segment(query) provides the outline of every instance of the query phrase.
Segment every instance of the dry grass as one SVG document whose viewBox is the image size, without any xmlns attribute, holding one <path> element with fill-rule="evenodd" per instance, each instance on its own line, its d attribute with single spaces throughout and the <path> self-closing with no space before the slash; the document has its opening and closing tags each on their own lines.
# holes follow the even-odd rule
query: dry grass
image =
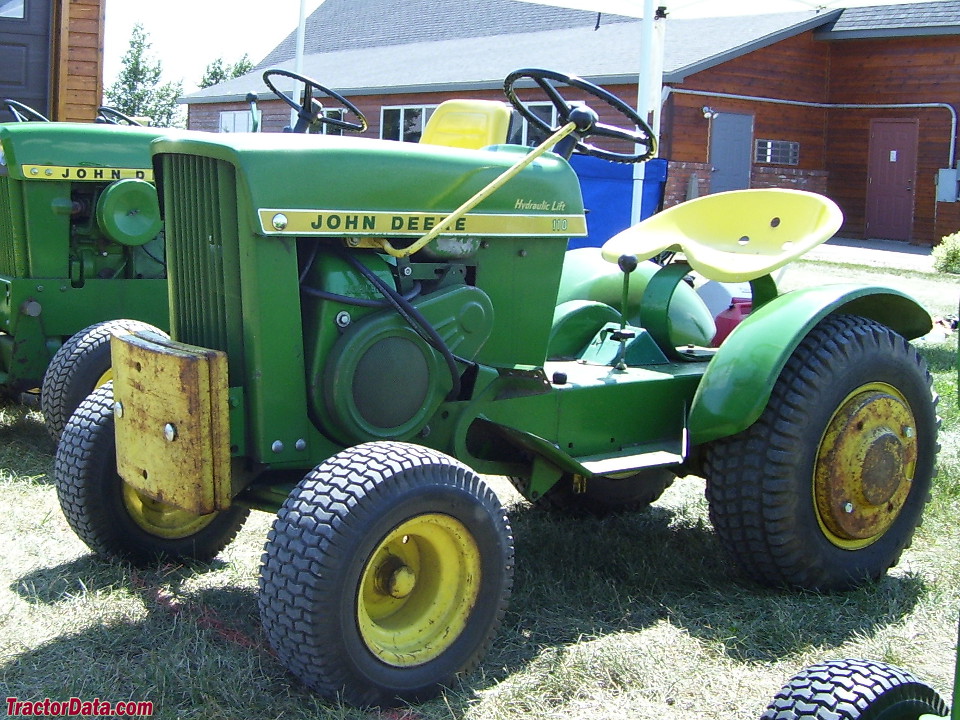
<svg viewBox="0 0 960 720">
<path fill-rule="evenodd" d="M 804 665 L 822 659 L 857 656 L 905 665 L 948 696 L 952 681 L 960 588 L 960 457 L 955 340 L 922 348 L 936 376 L 944 420 L 940 478 L 922 528 L 898 567 L 877 585 L 846 594 L 791 593 L 760 588 L 740 578 L 724 557 L 708 521 L 701 480 L 681 480 L 648 512 L 599 520 L 565 520 L 533 510 L 507 493 L 517 540 L 517 572 L 514 598 L 502 631 L 481 669 L 435 700 L 405 712 L 376 713 L 321 703 L 283 670 L 264 643 L 257 614 L 256 583 L 258 560 L 270 518 L 256 514 L 235 542 L 211 566 L 138 569 L 92 556 L 63 521 L 51 482 L 53 449 L 35 412 L 13 405 L 0 411 L 0 684 L 9 695 L 27 699 L 82 697 L 154 701 L 159 718 L 404 718 L 485 720 L 551 718 L 745 719 L 758 717 L 781 683 Z"/>
</svg>

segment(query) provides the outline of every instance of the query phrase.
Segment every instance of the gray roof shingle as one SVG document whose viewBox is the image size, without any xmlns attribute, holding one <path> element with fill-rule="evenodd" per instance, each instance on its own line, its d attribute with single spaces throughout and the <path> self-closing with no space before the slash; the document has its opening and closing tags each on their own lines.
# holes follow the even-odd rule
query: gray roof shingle
<svg viewBox="0 0 960 720">
<path fill-rule="evenodd" d="M 507 73 L 521 67 L 546 67 L 608 83 L 636 78 L 640 70 L 640 22 L 632 18 L 604 19 L 595 30 L 596 15 L 589 24 L 531 32 L 488 35 L 435 40 L 425 39 L 398 44 L 367 46 L 305 54 L 302 73 L 347 94 L 367 94 L 491 88 L 499 87 Z M 663 70 L 667 81 L 679 81 L 686 76 L 727 59 L 823 24 L 836 15 L 806 11 L 792 13 L 667 21 Z M 238 98 L 262 86 L 260 68 L 247 75 L 189 94 L 186 102 L 215 102 Z M 292 58 L 272 65 L 293 69 Z M 390 2 L 418 2 L 422 0 L 386 0 Z M 540 6 L 514 3 L 535 8 Z"/>
<path fill-rule="evenodd" d="M 911 35 L 960 34 L 960 0 L 941 0 L 908 4 L 846 8 L 835 21 L 824 27 L 818 36 L 827 39 L 882 37 Z"/>
<path fill-rule="evenodd" d="M 496 88 L 507 73 L 521 67 L 546 67 L 587 77 L 603 84 L 635 78 L 640 70 L 640 22 L 634 18 L 603 14 L 598 26 L 598 13 L 564 9 L 514 0 L 459 0 L 455 3 L 427 0 L 327 0 L 312 13 L 306 23 L 303 73 L 349 95 Z M 822 39 L 960 33 L 960 0 L 941 0 L 911 4 L 772 14 L 674 20 L 667 20 L 664 59 L 664 81 L 679 82 L 686 76 L 813 28 Z M 189 94 L 184 102 L 217 102 L 241 99 L 249 91 L 264 90 L 260 76 L 264 67 L 294 68 L 294 31 L 247 75 Z"/>
</svg>

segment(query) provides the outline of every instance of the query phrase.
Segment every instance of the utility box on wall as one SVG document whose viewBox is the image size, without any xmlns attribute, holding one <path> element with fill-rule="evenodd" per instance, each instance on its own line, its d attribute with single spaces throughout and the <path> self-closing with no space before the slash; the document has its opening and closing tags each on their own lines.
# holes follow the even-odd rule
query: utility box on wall
<svg viewBox="0 0 960 720">
<path fill-rule="evenodd" d="M 937 202 L 957 202 L 960 195 L 960 171 L 956 168 L 938 169 L 936 198 Z"/>
</svg>

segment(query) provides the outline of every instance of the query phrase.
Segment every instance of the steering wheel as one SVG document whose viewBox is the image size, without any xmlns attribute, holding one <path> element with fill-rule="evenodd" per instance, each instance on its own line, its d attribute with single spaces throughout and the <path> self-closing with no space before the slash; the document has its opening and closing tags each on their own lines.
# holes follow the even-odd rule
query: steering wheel
<svg viewBox="0 0 960 720">
<path fill-rule="evenodd" d="M 108 106 L 100 106 L 97 110 L 97 116 L 94 122 L 120 125 L 143 126 L 140 122 L 112 107 Z"/>
<path fill-rule="evenodd" d="M 281 69 L 273 69 L 263 72 L 263 81 L 271 91 L 297 112 L 298 120 L 292 132 L 305 133 L 321 125 L 326 125 L 349 131 L 364 132 L 368 126 L 366 118 L 354 104 L 339 94 L 309 78 L 293 72 Z M 314 91 L 333 99 L 358 118 L 358 123 L 325 116 L 323 106 L 319 99 L 313 96 Z M 275 76 L 288 77 L 303 83 L 304 87 L 302 102 L 298 102 L 275 86 L 270 79 Z"/>
<path fill-rule="evenodd" d="M 508 100 L 527 121 L 541 131 L 549 135 L 572 120 L 579 126 L 571 136 L 576 136 L 575 148 L 585 154 L 620 163 L 637 163 L 647 160 L 655 154 L 657 146 L 655 134 L 647 122 L 643 120 L 633 108 L 611 93 L 578 77 L 548 70 L 527 68 L 514 71 L 507 76 L 504 82 L 504 91 Z M 555 84 L 579 89 L 600 100 L 626 118 L 637 129 L 629 129 L 601 123 L 593 111 L 567 101 L 556 88 Z M 531 111 L 516 95 L 516 86 L 519 80 L 532 80 L 546 95 L 558 112 L 559 127 L 553 128 Z M 627 141 L 642 148 L 633 153 L 621 153 L 599 148 L 583 141 L 589 137 L 602 137 Z"/>
<path fill-rule="evenodd" d="M 11 99 L 4 99 L 0 100 L 13 116 L 15 121 L 20 122 L 36 121 L 43 122 L 50 122 L 48 118 L 32 108 L 24 104 Z"/>
</svg>

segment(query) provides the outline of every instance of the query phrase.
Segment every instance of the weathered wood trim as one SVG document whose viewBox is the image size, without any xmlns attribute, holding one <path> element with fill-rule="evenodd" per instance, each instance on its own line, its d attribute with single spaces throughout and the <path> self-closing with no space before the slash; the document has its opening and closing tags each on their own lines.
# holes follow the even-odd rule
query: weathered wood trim
<svg viewBox="0 0 960 720">
<path fill-rule="evenodd" d="M 103 94 L 103 60 L 105 9 L 105 0 L 55 0 L 53 8 L 53 25 L 51 55 L 51 120 L 92 122 Z"/>
</svg>

